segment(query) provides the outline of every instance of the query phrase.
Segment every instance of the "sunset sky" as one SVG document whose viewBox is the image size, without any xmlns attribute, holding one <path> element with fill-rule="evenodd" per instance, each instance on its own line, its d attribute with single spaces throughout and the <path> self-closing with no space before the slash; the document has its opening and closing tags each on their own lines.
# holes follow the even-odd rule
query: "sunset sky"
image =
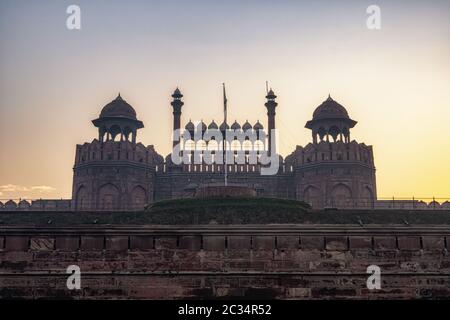
<svg viewBox="0 0 450 320">
<path fill-rule="evenodd" d="M 269 1 L 263 0 L 231 1 L 120 1 L 114 0 L 42 1 L 0 0 L 0 179 L 0 198 L 71 198 L 75 144 L 92 141 L 98 133 L 90 121 L 97 117 L 102 107 L 119 94 L 134 107 L 145 126 L 138 134 L 138 141 L 154 145 L 159 153 L 165 156 L 170 152 L 172 123 L 171 94 L 178 85 L 184 94 L 182 123 L 192 120 L 222 121 L 222 81 L 227 84 L 229 120 L 254 123 L 259 119 L 266 127 L 265 86 L 266 79 L 278 95 L 277 124 L 280 134 L 280 152 L 284 157 L 294 150 L 296 145 L 305 145 L 312 140 L 310 131 L 304 127 L 315 109 L 330 95 L 345 107 L 358 124 L 352 131 L 352 138 L 373 146 L 377 173 L 378 197 L 450 197 L 450 1 Z M 81 7 L 81 30 L 68 30 L 66 7 L 75 3 Z M 381 9 L 381 30 L 368 30 L 366 7 L 376 3 Z"/>
</svg>

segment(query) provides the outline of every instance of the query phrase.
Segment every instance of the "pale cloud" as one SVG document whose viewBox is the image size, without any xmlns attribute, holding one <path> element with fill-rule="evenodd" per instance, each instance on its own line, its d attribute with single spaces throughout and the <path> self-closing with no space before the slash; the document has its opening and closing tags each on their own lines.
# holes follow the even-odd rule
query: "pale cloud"
<svg viewBox="0 0 450 320">
<path fill-rule="evenodd" d="M 30 189 L 24 186 L 17 185 L 11 184 L 7 184 L 5 185 L 1 185 L 0 187 L 0 191 L 7 192 L 25 192 L 30 190 Z"/>
<path fill-rule="evenodd" d="M 32 185 L 31 190 L 41 192 L 48 192 L 55 191 L 56 189 L 50 186 L 40 185 L 42 186 L 33 186 Z"/>
<path fill-rule="evenodd" d="M 7 184 L 5 185 L 1 185 L 0 188 L 0 195 L 3 195 L 4 192 L 28 192 L 33 191 L 42 193 L 46 193 L 54 191 L 56 189 L 50 186 L 41 185 L 37 186 L 33 186 L 29 187 L 25 186 L 11 184 Z"/>
</svg>

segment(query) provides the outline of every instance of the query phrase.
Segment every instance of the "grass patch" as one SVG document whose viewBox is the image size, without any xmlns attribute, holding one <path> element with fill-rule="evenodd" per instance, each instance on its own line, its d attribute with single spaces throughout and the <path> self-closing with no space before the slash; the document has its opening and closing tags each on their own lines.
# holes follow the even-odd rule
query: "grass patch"
<svg viewBox="0 0 450 320">
<path fill-rule="evenodd" d="M 362 222 L 365 225 L 376 224 L 419 225 L 423 224 L 450 225 L 450 211 L 418 211 L 396 210 L 345 210 L 311 211 L 306 203 L 300 201 L 268 198 L 221 198 L 219 199 L 182 199 L 157 202 L 149 206 L 145 211 L 137 212 L 0 212 L 0 226 L 13 225 L 48 226 L 97 225 L 177 225 L 200 224 L 358 224 Z"/>
</svg>

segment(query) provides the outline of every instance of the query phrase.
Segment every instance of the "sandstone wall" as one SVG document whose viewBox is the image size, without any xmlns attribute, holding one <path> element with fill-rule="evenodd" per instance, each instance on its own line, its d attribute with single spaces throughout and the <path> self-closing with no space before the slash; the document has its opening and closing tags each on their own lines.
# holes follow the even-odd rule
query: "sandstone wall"
<svg viewBox="0 0 450 320">
<path fill-rule="evenodd" d="M 0 226 L 0 298 L 144 298 L 246 298 L 313 299 L 342 298 L 359 299 L 404 298 L 450 298 L 450 258 L 447 253 L 450 227 L 428 226 L 424 227 L 390 226 L 359 227 L 355 226 L 294 225 L 224 226 L 211 225 L 179 227 L 172 226 L 112 227 L 29 228 Z M 81 269 L 81 291 L 71 291 L 66 288 L 66 267 L 77 264 Z M 366 286 L 367 277 L 366 268 L 373 263 L 381 268 L 382 290 L 368 290 Z"/>
</svg>

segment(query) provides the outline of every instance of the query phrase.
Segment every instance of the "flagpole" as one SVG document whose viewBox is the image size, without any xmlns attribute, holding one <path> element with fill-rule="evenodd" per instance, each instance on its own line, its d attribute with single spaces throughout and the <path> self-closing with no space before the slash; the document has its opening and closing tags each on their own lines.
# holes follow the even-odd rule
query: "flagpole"
<svg viewBox="0 0 450 320">
<path fill-rule="evenodd" d="M 227 117 L 227 101 L 225 87 L 225 83 L 223 83 L 223 89 L 224 109 L 224 122 L 225 126 L 223 141 L 223 148 L 224 176 L 224 185 L 227 186 L 227 172 L 226 153 L 226 137 Z"/>
</svg>

